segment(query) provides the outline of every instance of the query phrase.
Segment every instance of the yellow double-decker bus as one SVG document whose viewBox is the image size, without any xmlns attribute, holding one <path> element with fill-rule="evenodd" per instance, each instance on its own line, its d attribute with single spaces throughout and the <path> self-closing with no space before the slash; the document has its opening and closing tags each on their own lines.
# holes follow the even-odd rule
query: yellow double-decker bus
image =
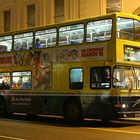
<svg viewBox="0 0 140 140">
<path fill-rule="evenodd" d="M 69 121 L 77 121 L 86 118 L 113 119 L 131 114 L 140 114 L 140 17 L 123 13 L 113 13 L 107 15 L 66 22 L 60 24 L 56 24 L 19 31 L 6 33 L 0 35 L 0 115 L 16 112 L 31 114 L 56 115 L 64 116 L 65 119 Z"/>
</svg>

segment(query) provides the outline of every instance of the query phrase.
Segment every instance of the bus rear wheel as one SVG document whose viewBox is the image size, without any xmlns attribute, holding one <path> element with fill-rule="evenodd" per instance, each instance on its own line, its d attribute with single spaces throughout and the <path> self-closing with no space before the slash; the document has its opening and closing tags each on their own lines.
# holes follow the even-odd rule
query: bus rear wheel
<svg viewBox="0 0 140 140">
<path fill-rule="evenodd" d="M 4 116 L 6 112 L 6 107 L 5 102 L 1 97 L 0 100 L 0 116 Z"/>
<path fill-rule="evenodd" d="M 64 120 L 65 118 L 66 122 L 71 123 L 79 123 L 82 119 L 82 111 L 81 106 L 79 102 L 80 101 L 78 101 L 74 99 L 70 100 L 68 100 L 64 106 Z"/>
</svg>

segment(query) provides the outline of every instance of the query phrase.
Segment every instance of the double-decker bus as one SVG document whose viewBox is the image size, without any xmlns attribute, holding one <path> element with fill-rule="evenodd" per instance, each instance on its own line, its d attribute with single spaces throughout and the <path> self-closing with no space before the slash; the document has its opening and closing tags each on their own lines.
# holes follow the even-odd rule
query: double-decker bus
<svg viewBox="0 0 140 140">
<path fill-rule="evenodd" d="M 0 34 L 0 115 L 13 112 L 42 115 L 51 115 L 64 116 L 65 119 L 69 121 L 77 121 L 86 118 L 113 119 L 131 114 L 140 114 L 140 17 L 129 14 L 121 13 L 113 13 L 107 15 L 65 22 L 60 24 L 56 24 L 19 31 Z"/>
</svg>

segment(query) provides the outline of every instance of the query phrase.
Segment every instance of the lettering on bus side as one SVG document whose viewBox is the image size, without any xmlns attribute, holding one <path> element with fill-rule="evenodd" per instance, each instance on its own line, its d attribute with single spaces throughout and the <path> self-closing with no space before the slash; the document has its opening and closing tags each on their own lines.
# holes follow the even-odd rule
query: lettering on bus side
<svg viewBox="0 0 140 140">
<path fill-rule="evenodd" d="M 91 48 L 87 49 L 82 49 L 81 52 L 81 56 L 84 57 L 98 56 L 103 56 L 103 48 Z"/>
<path fill-rule="evenodd" d="M 22 97 L 24 96 L 20 97 L 22 96 L 16 97 L 18 96 L 12 96 L 11 99 L 12 105 L 31 105 L 31 97 Z"/>
<path fill-rule="evenodd" d="M 101 60 L 106 60 L 107 58 L 107 49 L 106 44 L 102 44 L 100 45 L 91 46 L 87 46 L 85 47 L 80 49 L 80 58 L 79 59 L 84 61 L 85 60 L 89 59 L 94 60 L 92 59 Z"/>
<path fill-rule="evenodd" d="M 6 56 L 4 57 L 0 57 L 0 64 L 12 64 L 12 56 Z"/>
</svg>

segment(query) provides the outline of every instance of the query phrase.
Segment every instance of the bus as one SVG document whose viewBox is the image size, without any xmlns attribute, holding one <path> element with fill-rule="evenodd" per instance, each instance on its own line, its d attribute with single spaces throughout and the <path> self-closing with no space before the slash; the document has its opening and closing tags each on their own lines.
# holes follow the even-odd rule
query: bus
<svg viewBox="0 0 140 140">
<path fill-rule="evenodd" d="M 140 17 L 125 13 L 118 12 L 100 16 L 87 18 L 73 21 L 69 21 L 58 24 L 47 25 L 42 27 L 37 27 L 29 29 L 4 33 L 0 34 L 0 115 L 2 116 L 8 113 L 23 113 L 37 115 L 48 115 L 61 116 L 68 121 L 79 121 L 85 118 L 92 118 L 104 120 L 110 120 L 122 117 L 127 117 L 131 115 L 136 115 L 140 114 Z"/>
</svg>

